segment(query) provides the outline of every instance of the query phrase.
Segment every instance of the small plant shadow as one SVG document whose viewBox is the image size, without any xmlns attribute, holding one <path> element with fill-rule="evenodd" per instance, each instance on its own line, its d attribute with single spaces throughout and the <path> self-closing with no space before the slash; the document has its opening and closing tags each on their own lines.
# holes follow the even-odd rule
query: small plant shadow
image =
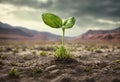
<svg viewBox="0 0 120 82">
<path fill-rule="evenodd" d="M 67 58 L 59 59 L 61 58 L 56 58 L 52 61 L 50 62 L 53 64 L 74 64 L 79 62 L 75 59 L 73 58 Z"/>
</svg>

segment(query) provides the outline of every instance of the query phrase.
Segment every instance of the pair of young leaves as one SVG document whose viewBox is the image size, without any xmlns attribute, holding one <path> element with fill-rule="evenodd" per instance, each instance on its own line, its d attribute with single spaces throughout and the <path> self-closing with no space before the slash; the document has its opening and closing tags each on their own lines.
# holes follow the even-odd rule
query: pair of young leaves
<svg viewBox="0 0 120 82">
<path fill-rule="evenodd" d="M 72 28 L 75 23 L 75 18 L 73 17 L 71 17 L 63 22 L 61 18 L 51 13 L 44 13 L 43 15 L 42 13 L 42 18 L 45 24 L 53 28 L 60 28 L 65 29 Z"/>
</svg>

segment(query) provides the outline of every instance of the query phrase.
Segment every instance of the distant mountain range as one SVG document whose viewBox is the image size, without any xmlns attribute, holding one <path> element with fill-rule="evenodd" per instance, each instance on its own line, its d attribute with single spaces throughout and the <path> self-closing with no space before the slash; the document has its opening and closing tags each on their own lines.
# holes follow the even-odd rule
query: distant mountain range
<svg viewBox="0 0 120 82">
<path fill-rule="evenodd" d="M 110 30 L 89 30 L 85 33 L 77 37 L 76 40 L 97 40 L 108 41 L 112 40 L 110 41 L 114 40 L 115 41 L 120 41 L 120 27 L 118 27 L 118 28 Z"/>
<path fill-rule="evenodd" d="M 61 36 L 57 35 L 47 32 L 41 32 L 33 30 L 30 30 L 23 27 L 12 26 L 8 24 L 0 22 L 0 39 L 5 40 L 33 40 L 48 41 L 54 41 L 62 39 L 61 38 Z"/>
<path fill-rule="evenodd" d="M 61 36 L 57 35 L 47 32 L 41 32 L 37 31 L 24 28 L 25 27 L 12 26 L 8 24 L 0 22 L 0 40 L 27 40 L 31 41 L 29 40 L 34 41 L 61 41 Z M 120 41 L 120 27 L 117 28 L 112 30 L 89 30 L 85 33 L 76 37 L 65 37 L 66 40 L 74 40 L 72 41 L 76 40 L 74 41 L 78 40 L 76 41 L 87 40 L 96 40 L 109 41 L 113 40 L 116 41 Z"/>
</svg>

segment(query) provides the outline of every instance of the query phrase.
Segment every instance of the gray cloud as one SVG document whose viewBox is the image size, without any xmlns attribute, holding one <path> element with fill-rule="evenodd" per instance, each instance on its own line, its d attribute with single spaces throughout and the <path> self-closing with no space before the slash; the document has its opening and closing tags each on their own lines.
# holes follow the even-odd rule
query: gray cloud
<svg viewBox="0 0 120 82">
<path fill-rule="evenodd" d="M 45 3 L 43 1 L 45 0 L 0 0 L 1 3 L 7 3 L 12 4 L 18 6 L 26 6 L 35 8 L 39 8 L 44 7 L 44 8 L 48 7 L 53 3 L 51 2 L 53 1 L 49 0 Z"/>
</svg>

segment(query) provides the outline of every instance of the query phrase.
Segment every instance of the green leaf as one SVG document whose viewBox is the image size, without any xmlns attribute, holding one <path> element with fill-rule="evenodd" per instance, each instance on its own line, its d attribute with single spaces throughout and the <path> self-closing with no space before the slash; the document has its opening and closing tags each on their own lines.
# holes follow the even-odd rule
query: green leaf
<svg viewBox="0 0 120 82">
<path fill-rule="evenodd" d="M 45 24 L 53 28 L 61 28 L 62 26 L 62 22 L 61 18 L 51 13 L 44 13 L 43 15 L 42 13 L 42 18 Z"/>
<path fill-rule="evenodd" d="M 66 29 L 71 28 L 72 28 L 75 23 L 75 19 L 76 18 L 73 17 L 69 18 L 69 19 L 64 21 L 62 28 Z"/>
</svg>

